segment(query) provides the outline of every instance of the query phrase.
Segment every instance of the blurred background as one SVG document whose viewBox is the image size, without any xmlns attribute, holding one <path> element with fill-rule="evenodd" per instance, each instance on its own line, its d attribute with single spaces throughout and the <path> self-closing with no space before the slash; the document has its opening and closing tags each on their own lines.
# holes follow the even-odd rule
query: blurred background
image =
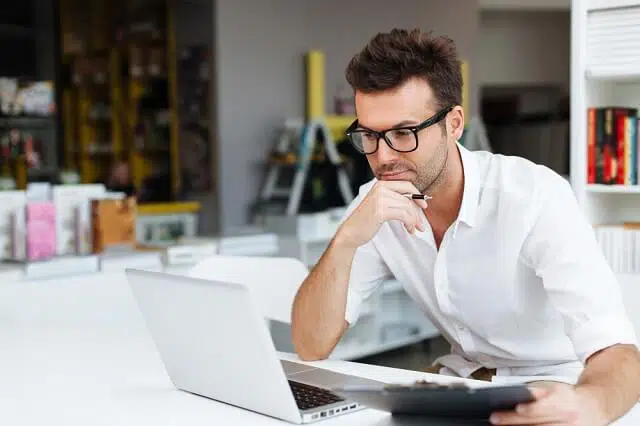
<svg viewBox="0 0 640 426">
<path fill-rule="evenodd" d="M 495 152 L 522 155 L 568 176 L 569 160 L 568 125 L 569 103 L 570 1 L 484 0 L 398 0 L 392 7 L 383 0 L 317 1 L 274 0 L 270 1 L 145 0 L 125 1 L 25 0 L 0 13 L 0 64 L 3 146 L 11 146 L 10 139 L 29 140 L 24 161 L 17 161 L 18 154 L 3 151 L 2 182 L 5 188 L 25 188 L 28 182 L 99 183 L 138 196 L 138 203 L 198 202 L 198 230 L 207 235 L 258 222 L 278 197 L 262 193 L 281 135 L 315 118 L 325 118 L 341 160 L 347 165 L 349 183 L 353 190 L 369 178 L 366 164 L 344 143 L 343 132 L 353 115 L 352 96 L 343 77 L 346 63 L 375 33 L 397 27 L 430 29 L 453 38 L 465 63 L 465 88 L 467 117 L 481 121 L 488 135 L 487 146 Z M 338 179 L 323 155 L 313 157 L 301 191 L 297 212 L 317 211 L 343 202 L 338 186 L 318 183 Z"/>
<path fill-rule="evenodd" d="M 469 148 L 525 157 L 570 178 L 570 141 L 571 57 L 571 2 L 567 0 L 139 0 L 22 0 L 0 10 L 0 189 L 14 193 L 54 192 L 57 230 L 62 225 L 65 200 L 96 200 L 108 193 L 135 199 L 137 206 L 134 214 L 107 201 L 92 205 L 92 250 L 78 249 L 76 224 L 68 228 L 72 249 L 60 250 L 60 232 L 55 237 L 58 247 L 41 258 L 55 260 L 60 254 L 100 254 L 108 244 L 162 248 L 162 256 L 151 260 L 165 269 L 192 265 L 197 259 L 213 253 L 295 257 L 312 268 L 332 237 L 346 205 L 371 176 L 365 158 L 354 153 L 343 134 L 354 118 L 353 96 L 343 76 L 347 63 L 377 32 L 415 27 L 452 37 L 463 61 L 464 105 L 468 125 L 461 143 Z M 357 326 L 351 329 L 332 355 L 342 359 L 355 359 L 421 369 L 429 358 L 448 350 L 438 332 L 412 302 L 399 283 L 391 279 L 370 301 Z M 279 350 L 292 350 L 286 324 L 273 323 L 272 332 Z M 577 178 L 586 183 L 587 158 L 580 143 Z M 180 243 L 190 261 L 177 261 L 170 249 Z M 102 235 L 120 226 L 127 236 L 116 240 Z M 101 256 L 98 266 L 88 266 L 85 272 L 115 267 Z M 25 200 L 15 203 L 14 211 L 23 212 Z M 75 188 L 61 196 L 60 186 Z M 133 263 L 149 261 L 148 252 Z M 598 206 L 614 205 L 598 197 Z M 10 242 L 12 230 L 0 236 Z M 201 242 L 186 248 L 188 240 Z M 15 251 L 2 259 L 15 258 Z"/>
</svg>

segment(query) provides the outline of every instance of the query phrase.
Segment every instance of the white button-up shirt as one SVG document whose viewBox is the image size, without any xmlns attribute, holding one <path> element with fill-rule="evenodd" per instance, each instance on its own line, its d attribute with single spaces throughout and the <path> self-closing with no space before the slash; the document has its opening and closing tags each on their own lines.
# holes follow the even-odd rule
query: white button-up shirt
<svg viewBox="0 0 640 426">
<path fill-rule="evenodd" d="M 385 279 L 395 277 L 452 346 L 452 353 L 436 360 L 450 373 L 466 377 L 480 367 L 495 368 L 498 376 L 560 376 L 573 380 L 578 377 L 587 358 L 596 351 L 616 343 L 638 344 L 633 327 L 626 315 L 618 284 L 596 241 L 592 227 L 586 220 L 567 181 L 549 169 L 520 158 L 468 150 L 458 144 L 464 171 L 464 193 L 458 218 L 446 232 L 438 251 L 430 228 L 409 235 L 400 221 L 385 222 L 373 239 L 358 249 L 352 265 L 345 318 L 351 326 L 358 318 L 361 305 Z M 375 180 L 362 186 L 359 194 L 347 210 L 348 215 L 375 184 Z"/>
</svg>

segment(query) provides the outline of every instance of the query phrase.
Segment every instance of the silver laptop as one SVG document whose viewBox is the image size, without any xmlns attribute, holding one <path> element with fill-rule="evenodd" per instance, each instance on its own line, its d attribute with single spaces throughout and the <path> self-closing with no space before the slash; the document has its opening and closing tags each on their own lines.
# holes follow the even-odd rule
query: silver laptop
<svg viewBox="0 0 640 426">
<path fill-rule="evenodd" d="M 267 323 L 247 288 L 240 284 L 187 277 L 155 272 L 126 269 L 127 278 L 167 372 L 176 388 L 215 400 L 294 423 L 309 423 L 365 408 L 355 402 L 343 399 L 328 391 L 329 388 L 350 385 L 381 384 L 371 380 L 337 373 L 279 359 L 268 329 Z"/>
</svg>

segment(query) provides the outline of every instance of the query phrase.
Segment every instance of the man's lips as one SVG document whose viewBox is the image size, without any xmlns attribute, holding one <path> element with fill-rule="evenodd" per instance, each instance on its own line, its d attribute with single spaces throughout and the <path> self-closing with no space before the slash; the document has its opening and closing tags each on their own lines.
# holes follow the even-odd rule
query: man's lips
<svg viewBox="0 0 640 426">
<path fill-rule="evenodd" d="M 410 171 L 408 170 L 405 170 L 401 171 L 387 172 L 380 174 L 381 179 L 393 179 L 408 173 Z"/>
</svg>

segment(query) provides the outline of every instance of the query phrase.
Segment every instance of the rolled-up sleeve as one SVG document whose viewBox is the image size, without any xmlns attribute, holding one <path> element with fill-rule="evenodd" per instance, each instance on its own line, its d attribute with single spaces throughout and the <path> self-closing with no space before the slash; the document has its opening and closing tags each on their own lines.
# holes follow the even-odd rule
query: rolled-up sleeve
<svg viewBox="0 0 640 426">
<path fill-rule="evenodd" d="M 572 342 L 577 355 L 583 363 L 595 352 L 615 344 L 639 344 L 633 326 L 626 313 L 619 285 L 598 244 L 592 227 L 585 218 L 568 183 L 558 176 L 546 176 L 549 180 L 542 186 L 545 191 L 534 195 L 540 202 L 535 222 L 525 242 L 523 253 L 540 278 L 552 304 L 562 316 L 566 333 Z"/>
<path fill-rule="evenodd" d="M 367 300 L 375 291 L 384 280 L 391 277 L 391 273 L 381 257 L 373 242 L 371 241 L 358 248 L 353 260 L 350 276 L 345 316 L 346 321 L 353 327 L 360 315 L 363 302 Z"/>
</svg>

